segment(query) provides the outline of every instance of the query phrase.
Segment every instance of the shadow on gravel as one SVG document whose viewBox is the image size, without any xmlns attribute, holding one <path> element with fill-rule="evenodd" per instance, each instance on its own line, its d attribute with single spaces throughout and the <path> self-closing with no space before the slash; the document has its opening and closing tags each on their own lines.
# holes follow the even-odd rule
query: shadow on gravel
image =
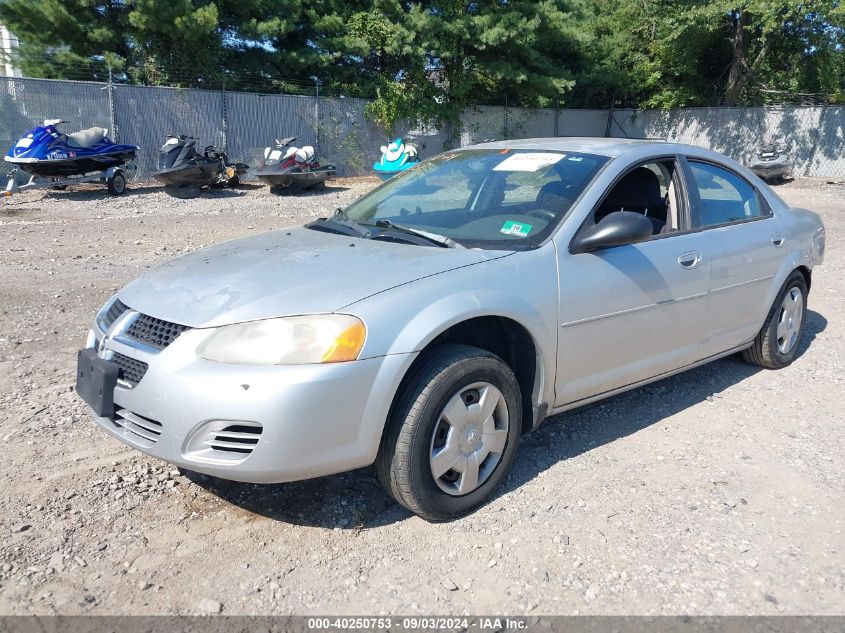
<svg viewBox="0 0 845 633">
<path fill-rule="evenodd" d="M 76 201 L 83 202 L 101 200 L 112 198 L 127 198 L 132 196 L 152 193 L 163 190 L 161 186 L 149 184 L 134 186 L 130 184 L 122 196 L 112 196 L 108 191 L 105 185 L 96 185 L 84 184 L 81 189 L 70 186 L 64 190 L 47 189 L 50 198 L 54 198 L 65 201 Z"/>
<path fill-rule="evenodd" d="M 250 512 L 275 520 L 297 525 L 351 530 L 388 525 L 411 516 L 409 512 L 397 504 L 385 493 L 368 467 L 346 473 L 314 479 L 283 484 L 250 484 L 228 481 L 193 472 L 183 471 L 184 475 L 194 483 L 224 500 Z"/>
<path fill-rule="evenodd" d="M 739 383 L 764 369 L 745 362 L 739 353 L 731 356 L 595 403 L 572 410 L 550 418 L 534 432 L 524 437 L 510 474 L 493 497 L 497 497 L 521 486 L 559 461 L 574 457 L 648 427 L 703 401 L 719 397 L 719 393 Z M 827 327 L 827 320 L 819 313 L 808 309 L 806 330 L 795 360 L 804 354 L 818 334 Z"/>
<path fill-rule="evenodd" d="M 579 455 L 655 424 L 689 407 L 714 397 L 724 390 L 763 370 L 742 360 L 740 355 L 735 355 L 651 384 L 550 418 L 534 432 L 524 437 L 510 474 L 491 498 L 496 498 L 525 484 L 556 463 Z M 347 473 L 293 483 L 270 485 L 247 484 L 223 480 L 187 471 L 183 472 L 190 480 L 224 500 L 250 512 L 275 520 L 300 525 L 354 530 L 389 525 L 412 515 L 392 500 L 382 489 L 368 467 Z M 827 319 L 810 309 L 807 313 L 807 323 L 798 358 L 805 353 L 817 335 L 827 327 Z"/>
<path fill-rule="evenodd" d="M 314 196 L 320 196 L 343 192 L 350 188 L 343 186 L 327 185 L 322 188 L 316 187 L 312 189 L 284 188 L 269 188 L 270 193 L 281 197 Z"/>
</svg>

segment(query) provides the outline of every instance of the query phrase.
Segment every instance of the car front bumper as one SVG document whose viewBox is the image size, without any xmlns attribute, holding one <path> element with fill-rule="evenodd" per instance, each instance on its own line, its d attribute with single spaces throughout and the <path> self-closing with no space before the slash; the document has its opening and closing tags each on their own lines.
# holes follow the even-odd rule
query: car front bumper
<svg viewBox="0 0 845 633">
<path fill-rule="evenodd" d="M 399 354 L 344 363 L 290 366 L 256 366 L 225 364 L 198 358 L 194 351 L 209 331 L 188 330 L 164 350 L 153 350 L 124 341 L 108 339 L 107 351 L 122 354 L 149 366 L 134 387 L 119 382 L 114 391 L 115 416 L 93 418 L 99 426 L 120 441 L 147 454 L 187 469 L 226 479 L 259 483 L 276 483 L 310 478 L 367 466 L 374 461 L 393 395 L 416 354 Z M 99 345 L 100 332 L 90 332 L 88 347 Z"/>
</svg>

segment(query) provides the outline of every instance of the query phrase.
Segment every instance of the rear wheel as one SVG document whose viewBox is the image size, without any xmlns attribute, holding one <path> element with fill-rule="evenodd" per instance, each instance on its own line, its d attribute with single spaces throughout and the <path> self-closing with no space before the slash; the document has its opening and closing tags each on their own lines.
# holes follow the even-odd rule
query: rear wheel
<svg viewBox="0 0 845 633">
<path fill-rule="evenodd" d="M 121 171 L 116 171 L 112 177 L 107 180 L 107 187 L 110 194 L 115 195 L 121 195 L 126 192 L 127 184 L 125 176 Z"/>
<path fill-rule="evenodd" d="M 389 493 L 401 504 L 426 520 L 439 521 L 454 519 L 477 508 L 498 485 L 510 469 L 519 441 L 522 415 L 520 392 L 515 375 L 500 358 L 484 350 L 462 345 L 447 345 L 430 350 L 403 385 L 392 408 L 376 464 L 378 477 Z"/>
<path fill-rule="evenodd" d="M 750 347 L 743 351 L 743 356 L 746 361 L 768 369 L 777 369 L 787 366 L 793 362 L 797 354 L 805 327 L 808 289 L 804 275 L 795 270 L 786 281 L 772 307 L 761 330 Z"/>
</svg>

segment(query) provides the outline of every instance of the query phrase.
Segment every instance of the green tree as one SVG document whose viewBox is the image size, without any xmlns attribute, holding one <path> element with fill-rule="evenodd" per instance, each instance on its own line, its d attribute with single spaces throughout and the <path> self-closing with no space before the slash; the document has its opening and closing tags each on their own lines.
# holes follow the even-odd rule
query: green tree
<svg viewBox="0 0 845 633">
<path fill-rule="evenodd" d="M 112 53 L 114 57 L 124 59 L 131 53 L 125 35 L 128 28 L 128 10 L 117 0 L 94 2 L 87 0 L 3 0 L 0 4 L 0 21 L 8 26 L 21 40 L 17 62 L 25 74 L 30 76 L 80 79 L 99 78 L 105 71 L 106 61 L 102 53 Z"/>
<path fill-rule="evenodd" d="M 836 92 L 843 53 L 843 10 L 839 0 L 639 0 L 641 7 L 637 26 L 641 37 L 634 49 L 644 53 L 633 69 L 633 84 L 645 77 L 640 84 L 644 104 L 661 107 L 707 104 L 737 105 L 762 102 L 766 90 L 790 92 L 821 90 Z M 626 3 L 622 2 L 619 11 L 624 12 Z"/>
<path fill-rule="evenodd" d="M 218 26 L 218 8 L 211 2 L 196 5 L 190 0 L 135 0 L 132 7 L 128 5 L 128 28 L 125 35 L 130 39 L 132 63 L 142 68 L 147 81 L 154 83 L 171 83 L 194 82 L 201 78 L 216 77 L 222 46 Z"/>
<path fill-rule="evenodd" d="M 571 69 L 578 54 L 575 26 L 563 0 L 545 0 L 538 2 L 523 0 L 481 0 L 468 3 L 448 0 L 403 3 L 396 0 L 377 0 L 368 12 L 353 16 L 352 23 L 357 45 L 357 55 L 376 70 L 376 98 L 368 110 L 376 121 L 390 129 L 398 119 L 409 118 L 424 123 L 455 123 L 467 105 L 506 97 L 512 105 L 538 106 L 553 103 L 573 85 Z"/>
</svg>

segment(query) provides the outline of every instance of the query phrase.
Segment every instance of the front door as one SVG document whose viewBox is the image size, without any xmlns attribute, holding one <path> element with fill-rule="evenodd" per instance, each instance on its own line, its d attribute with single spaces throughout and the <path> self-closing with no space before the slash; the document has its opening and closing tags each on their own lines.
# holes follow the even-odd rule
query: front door
<svg viewBox="0 0 845 633">
<path fill-rule="evenodd" d="M 556 384 L 556 406 L 570 404 L 632 384 L 693 363 L 700 358 L 701 333 L 706 326 L 710 260 L 702 245 L 701 234 L 687 231 L 688 216 L 683 180 L 674 160 L 665 160 L 635 167 L 620 178 L 593 212 L 593 222 L 619 207 L 643 213 L 655 222 L 655 234 L 649 241 L 575 254 L 564 248 L 559 248 L 559 323 Z"/>
</svg>

